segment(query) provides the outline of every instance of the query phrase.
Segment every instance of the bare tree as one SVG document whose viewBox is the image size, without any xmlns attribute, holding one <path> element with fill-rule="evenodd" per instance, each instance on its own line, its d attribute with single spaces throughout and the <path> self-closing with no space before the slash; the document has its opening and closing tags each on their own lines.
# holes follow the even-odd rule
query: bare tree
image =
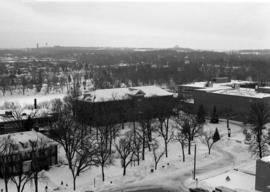
<svg viewBox="0 0 270 192">
<path fill-rule="evenodd" d="M 164 148 L 163 150 L 160 150 L 159 146 L 157 142 L 154 142 L 152 145 L 152 150 L 154 162 L 155 171 L 157 168 L 158 164 L 163 156 L 164 156 L 165 152 Z"/>
<path fill-rule="evenodd" d="M 216 132 L 208 131 L 203 131 L 202 133 L 202 137 L 204 144 L 205 142 L 208 148 L 208 153 L 210 156 L 211 150 L 212 148 L 215 143 L 220 140 L 220 136 L 217 127 L 215 131 Z"/>
<path fill-rule="evenodd" d="M 174 140 L 180 143 L 181 147 L 182 155 L 183 162 L 185 162 L 185 149 L 187 141 L 187 139 L 185 135 L 186 134 L 183 134 L 181 127 L 177 126 L 176 125 L 176 130 L 173 135 L 173 140 Z"/>
<path fill-rule="evenodd" d="M 266 128 L 265 125 L 270 122 L 270 112 L 269 107 L 266 103 L 260 102 L 256 102 L 258 103 L 252 103 L 250 107 L 248 122 L 252 125 L 252 131 L 255 136 L 256 136 L 257 140 L 257 146 L 255 149 L 259 150 L 258 151 L 259 158 L 262 158 L 264 149 L 262 135 L 263 137 L 263 130 Z"/>
<path fill-rule="evenodd" d="M 100 127 L 96 130 L 99 132 L 98 135 L 99 136 L 97 142 L 97 155 L 96 153 L 97 159 L 97 163 L 100 167 L 101 165 L 102 176 L 102 180 L 105 181 L 105 177 L 104 168 L 110 164 L 112 163 L 112 155 L 113 151 L 111 151 L 109 146 L 108 139 L 108 131 L 102 128 L 102 127 Z"/>
<path fill-rule="evenodd" d="M 10 179 L 15 185 L 17 189 L 17 192 L 23 192 L 26 184 L 32 180 L 33 179 L 33 175 L 31 171 L 31 169 L 27 170 L 23 170 L 23 166 L 24 162 L 21 155 L 20 154 L 19 161 L 15 163 L 17 163 L 17 169 L 16 174 L 13 174 Z"/>
<path fill-rule="evenodd" d="M 181 127 L 183 133 L 187 139 L 188 143 L 188 154 L 191 154 L 191 143 L 194 139 L 194 138 L 199 136 L 201 134 L 199 134 L 202 130 L 203 125 L 197 123 L 196 117 L 193 115 L 185 114 L 181 114 L 177 116 L 176 115 L 175 122 L 177 125 L 177 126 Z"/>
<path fill-rule="evenodd" d="M 48 150 L 48 146 L 46 141 L 42 138 L 37 136 L 37 139 L 34 141 L 29 140 L 31 157 L 31 171 L 33 175 L 33 177 L 35 188 L 35 192 L 38 192 L 38 182 L 40 178 L 42 178 L 39 174 L 41 170 L 45 167 L 48 167 L 48 164 L 46 155 L 46 150 Z"/>
<path fill-rule="evenodd" d="M 142 142 L 142 153 L 141 151 L 142 155 L 142 160 L 145 160 L 145 149 L 147 140 L 146 139 L 146 134 L 147 136 L 146 131 L 147 133 L 146 122 L 144 120 L 140 120 L 140 131 L 137 132 L 137 136 L 141 138 Z"/>
<path fill-rule="evenodd" d="M 172 140 L 173 136 L 171 132 L 169 132 L 169 123 L 170 117 L 165 117 L 167 118 L 159 118 L 160 125 L 157 130 L 157 131 L 162 138 L 163 138 L 165 149 L 165 154 L 167 158 L 168 156 L 168 143 Z"/>
<path fill-rule="evenodd" d="M 124 136 L 124 137 L 119 139 L 118 143 L 115 143 L 115 147 L 121 159 L 121 164 L 123 168 L 123 176 L 127 175 L 126 174 L 126 169 L 128 165 L 132 162 L 133 156 L 135 152 L 135 150 L 133 148 L 133 143 L 132 145 L 133 140 L 133 136 L 131 132 L 127 132 Z"/>
<path fill-rule="evenodd" d="M 4 138 L 0 143 L 0 173 L 2 178 L 3 178 L 5 185 L 5 191 L 8 192 L 8 183 L 10 179 L 11 175 L 10 168 L 10 161 L 8 159 L 9 156 L 13 154 L 13 141 L 9 138 Z"/>
<path fill-rule="evenodd" d="M 62 146 L 65 152 L 68 167 L 71 172 L 73 179 L 73 189 L 76 190 L 76 180 L 80 173 L 88 169 L 92 166 L 95 166 L 97 162 L 96 161 L 94 156 L 96 155 L 96 143 L 93 135 L 86 134 L 84 127 L 80 124 L 74 121 L 68 114 L 59 118 L 57 122 L 53 124 L 53 127 L 51 131 L 51 134 L 56 141 Z"/>
<path fill-rule="evenodd" d="M 141 156 L 140 154 L 142 153 L 142 141 L 143 141 L 141 136 L 135 125 L 135 122 L 133 122 L 133 137 L 132 141 L 133 139 L 132 145 L 133 143 L 133 147 L 132 147 L 134 151 L 133 160 L 134 158 L 137 162 L 137 164 L 139 167 Z"/>
<path fill-rule="evenodd" d="M 10 82 L 8 77 L 2 77 L 0 80 L 0 87 L 3 95 L 4 97 L 9 86 Z"/>
</svg>

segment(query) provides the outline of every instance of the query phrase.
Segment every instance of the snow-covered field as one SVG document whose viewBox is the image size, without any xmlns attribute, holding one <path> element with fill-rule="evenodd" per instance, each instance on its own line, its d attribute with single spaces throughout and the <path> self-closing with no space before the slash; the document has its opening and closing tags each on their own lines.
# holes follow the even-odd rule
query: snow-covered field
<svg viewBox="0 0 270 192">
<path fill-rule="evenodd" d="M 233 170 L 217 176 L 215 177 L 210 178 L 203 181 L 202 182 L 201 186 L 207 185 L 205 186 L 211 186 L 212 190 L 216 189 L 214 187 L 224 186 L 240 192 L 243 191 L 255 191 L 255 177 L 256 176 L 252 175 L 238 171 Z M 227 176 L 230 179 L 226 180 Z"/>
<path fill-rule="evenodd" d="M 147 150 L 146 160 L 140 162 L 140 166 L 129 166 L 127 169 L 127 176 L 122 176 L 122 170 L 119 159 L 115 159 L 113 164 L 105 169 L 105 180 L 104 184 L 101 179 L 101 168 L 94 167 L 81 174 L 78 178 L 77 183 L 77 192 L 85 192 L 86 190 L 103 191 L 119 191 L 122 189 L 134 189 L 154 187 L 166 187 L 172 189 L 169 191 L 184 191 L 195 185 L 192 175 L 193 165 L 193 149 L 191 155 L 186 155 L 186 162 L 182 162 L 180 143 L 173 142 L 169 144 L 169 157 L 162 159 L 158 166 L 158 169 L 152 173 L 150 171 L 154 166 L 154 162 L 151 153 Z M 197 139 L 197 165 L 196 176 L 201 184 L 211 189 L 217 184 L 224 185 L 224 177 L 229 174 L 231 178 L 232 186 L 243 190 L 253 192 L 252 188 L 255 182 L 254 177 L 250 175 L 241 177 L 244 173 L 232 171 L 235 168 L 250 170 L 254 169 L 254 162 L 248 150 L 248 146 L 243 141 L 244 137 L 242 131 L 242 123 L 236 122 L 231 122 L 230 126 L 232 131 L 232 137 L 228 140 L 227 133 L 226 122 L 223 121 L 218 124 L 206 124 L 205 128 L 214 130 L 217 126 L 222 138 L 213 148 L 211 155 L 208 155 L 208 150 L 205 144 L 201 143 L 200 139 Z M 72 178 L 67 166 L 55 166 L 48 171 L 43 173 L 48 177 L 40 182 L 40 192 L 43 192 L 46 185 L 48 186 L 48 192 L 59 189 L 55 191 L 72 191 Z M 34 191 L 33 186 L 27 185 L 25 191 L 28 192 Z M 240 181 L 247 179 L 248 185 L 241 187 Z M 9 192 L 16 192 L 15 186 L 10 184 L 10 188 Z M 59 150 L 60 159 L 65 157 L 63 151 Z M 0 189 L 4 187 L 3 182 L 0 180 Z M 240 183 L 240 185 L 234 185 L 234 183 Z M 239 178 L 238 182 L 235 178 Z"/>
<path fill-rule="evenodd" d="M 0 106 L 1 106 L 6 102 L 13 102 L 22 106 L 27 105 L 32 105 L 34 104 L 34 100 L 36 97 L 37 101 L 37 104 L 44 102 L 46 102 L 55 99 L 60 99 L 64 98 L 65 94 L 59 93 L 55 93 L 57 94 L 45 94 L 27 95 L 12 95 L 4 97 L 0 97 Z"/>
</svg>

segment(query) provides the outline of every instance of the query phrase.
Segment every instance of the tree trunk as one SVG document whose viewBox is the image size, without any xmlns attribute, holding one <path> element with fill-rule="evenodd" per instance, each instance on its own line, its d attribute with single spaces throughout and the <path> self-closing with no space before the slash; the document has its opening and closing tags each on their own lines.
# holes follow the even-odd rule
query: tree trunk
<svg viewBox="0 0 270 192">
<path fill-rule="evenodd" d="M 35 192 L 38 192 L 38 173 L 35 173 L 34 176 L 35 190 Z"/>
<path fill-rule="evenodd" d="M 138 167 L 140 164 L 140 153 L 138 151 L 137 162 Z"/>
<path fill-rule="evenodd" d="M 183 162 L 185 162 L 185 157 L 184 148 L 184 144 L 181 143 L 182 153 L 183 158 Z"/>
<path fill-rule="evenodd" d="M 159 164 L 155 162 L 155 170 L 157 170 L 157 165 Z"/>
<path fill-rule="evenodd" d="M 124 164 L 123 169 L 123 176 L 127 175 L 126 174 L 126 166 Z"/>
<path fill-rule="evenodd" d="M 164 138 L 165 153 L 167 159 L 168 156 L 168 144 Z"/>
<path fill-rule="evenodd" d="M 76 177 L 73 177 L 73 189 L 75 192 L 76 188 Z"/>
<path fill-rule="evenodd" d="M 190 156 L 191 152 L 191 138 L 189 138 L 188 141 L 188 153 Z"/>
<path fill-rule="evenodd" d="M 143 127 L 143 144 L 142 148 L 143 146 L 142 153 L 142 160 L 145 160 L 145 130 Z"/>
<path fill-rule="evenodd" d="M 8 181 L 9 180 L 5 179 L 5 192 L 8 192 Z"/>
<path fill-rule="evenodd" d="M 102 170 L 102 180 L 104 183 L 105 179 L 104 168 L 104 165 L 101 166 Z"/>
<path fill-rule="evenodd" d="M 262 153 L 261 140 L 261 134 L 259 129 L 258 131 L 257 138 L 259 150 L 259 157 L 262 158 Z"/>
</svg>

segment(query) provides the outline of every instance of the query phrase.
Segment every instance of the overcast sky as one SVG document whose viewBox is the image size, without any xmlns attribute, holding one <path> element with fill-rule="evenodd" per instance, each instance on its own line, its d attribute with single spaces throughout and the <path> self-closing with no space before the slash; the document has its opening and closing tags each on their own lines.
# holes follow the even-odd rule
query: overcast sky
<svg viewBox="0 0 270 192">
<path fill-rule="evenodd" d="M 49 46 L 57 45 L 66 46 L 101 46 L 124 47 L 172 47 L 175 45 L 182 47 L 187 47 L 201 49 L 245 49 L 270 48 L 270 3 L 260 0 L 258 4 L 254 1 L 232 3 L 204 1 L 188 3 L 184 1 L 156 2 L 142 1 L 136 2 L 110 2 L 106 1 L 98 2 L 75 2 L 75 0 L 70 2 L 52 2 L 55 0 L 0 0 L 0 48 L 11 48 L 34 47 L 38 41 L 41 47 L 47 42 Z"/>
</svg>

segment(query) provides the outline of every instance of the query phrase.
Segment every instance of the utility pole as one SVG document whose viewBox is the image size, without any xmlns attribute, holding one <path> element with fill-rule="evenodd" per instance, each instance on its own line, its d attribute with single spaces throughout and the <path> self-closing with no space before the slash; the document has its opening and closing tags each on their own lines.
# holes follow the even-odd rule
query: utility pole
<svg viewBox="0 0 270 192">
<path fill-rule="evenodd" d="M 195 181 L 196 175 L 196 145 L 195 143 L 194 154 L 194 165 L 193 178 Z"/>
</svg>

